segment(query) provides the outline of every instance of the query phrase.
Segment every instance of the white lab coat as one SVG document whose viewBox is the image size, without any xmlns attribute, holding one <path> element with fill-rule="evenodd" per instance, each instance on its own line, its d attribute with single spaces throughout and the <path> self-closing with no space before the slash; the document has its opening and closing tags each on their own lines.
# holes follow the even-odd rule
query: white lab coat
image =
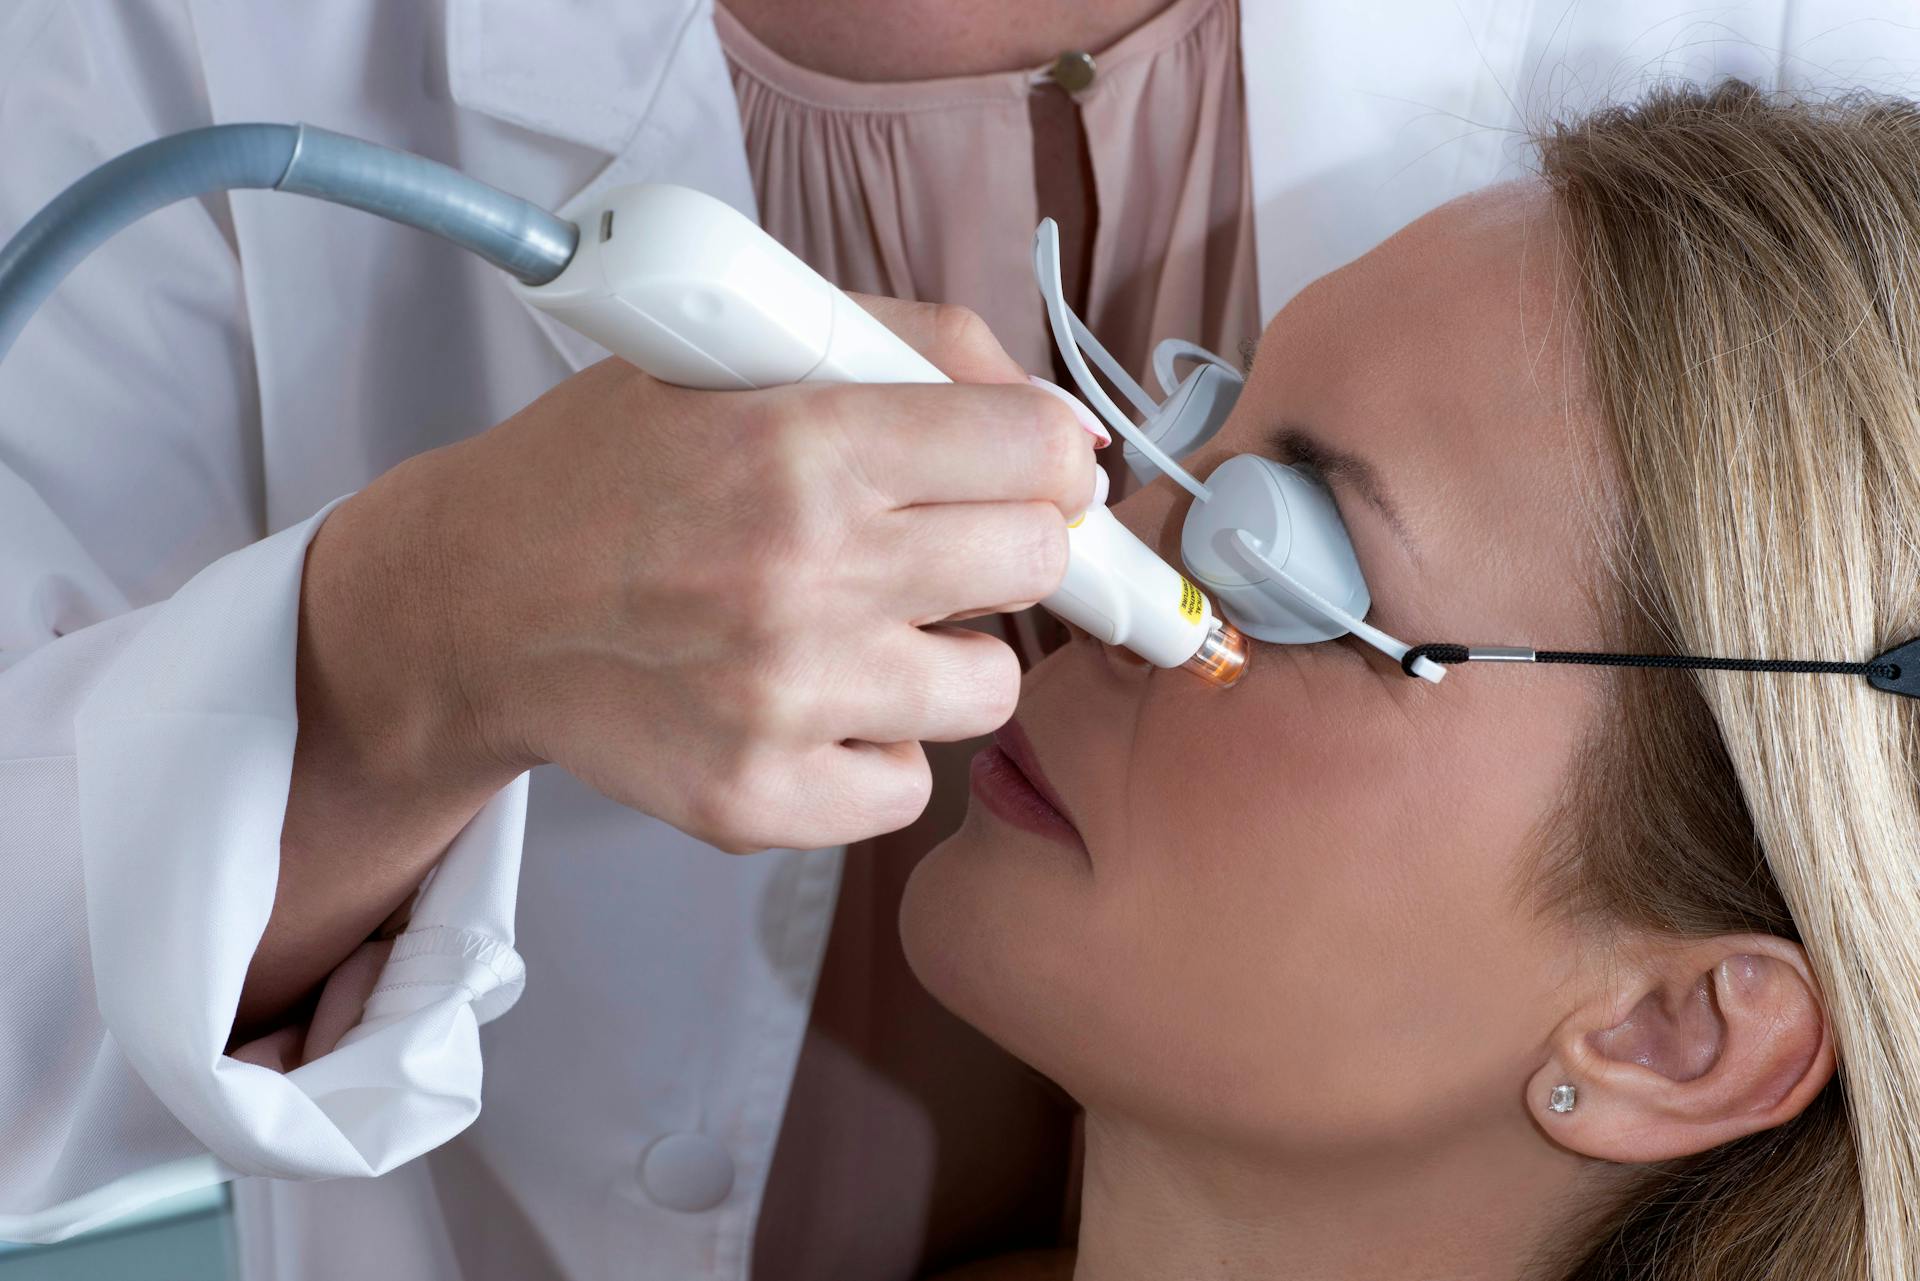
<svg viewBox="0 0 1920 1281">
<path fill-rule="evenodd" d="M 330 503 L 409 455 L 488 427 L 601 353 L 523 307 L 493 270 L 417 233 L 287 195 L 244 193 L 162 211 L 100 250 L 50 300 L 0 371 L 0 1195 L 0 1238 L 55 1239 L 186 1183 L 239 1174 L 336 1183 L 247 1181 L 240 1194 L 248 1281 L 347 1276 L 745 1278 L 759 1205 L 835 902 L 842 850 L 725 857 L 548 769 L 513 783 L 458 837 L 425 889 L 361 1022 L 331 1053 L 285 1076 L 222 1056 L 243 974 L 270 907 L 295 732 L 294 638 L 302 550 Z M 421 152 L 562 211 L 610 184 L 664 179 L 753 207 L 737 116 L 705 0 L 521 1 L 13 0 L 0 9 L 0 237 L 93 164 L 158 135 L 216 121 L 303 120 Z M 1655 73 L 1911 88 L 1920 42 L 1900 0 L 1702 7 L 1656 0 L 1471 0 L 1366 4 L 1241 0 L 1263 312 L 1437 202 L 1515 171 L 1520 115 L 1630 90 Z M 469 1126 L 458 1148 L 411 1161 Z"/>
</svg>

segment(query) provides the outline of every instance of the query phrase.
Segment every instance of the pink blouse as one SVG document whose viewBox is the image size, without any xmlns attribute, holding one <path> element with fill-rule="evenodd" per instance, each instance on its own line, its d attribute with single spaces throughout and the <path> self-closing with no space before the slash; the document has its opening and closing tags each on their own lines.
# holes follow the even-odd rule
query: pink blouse
<svg viewBox="0 0 1920 1281">
<path fill-rule="evenodd" d="M 1029 266 L 1032 235 L 1040 217 L 1028 100 L 1043 69 L 905 83 L 852 82 L 805 69 L 779 57 L 716 4 L 715 21 L 733 73 L 763 226 L 841 288 L 911 299 L 962 303 L 980 314 L 1013 357 L 1032 373 L 1052 368 L 1052 344 Z M 1232 359 L 1260 329 L 1235 0 L 1178 0 L 1094 58 L 1093 81 L 1075 93 L 1091 164 L 1099 215 L 1082 318 L 1116 357 L 1143 377 L 1153 344 L 1165 336 L 1193 340 Z"/>
</svg>

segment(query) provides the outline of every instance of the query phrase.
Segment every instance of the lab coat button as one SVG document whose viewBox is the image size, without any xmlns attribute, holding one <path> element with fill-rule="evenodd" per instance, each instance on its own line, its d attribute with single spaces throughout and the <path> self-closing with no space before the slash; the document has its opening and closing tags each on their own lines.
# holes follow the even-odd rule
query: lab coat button
<svg viewBox="0 0 1920 1281">
<path fill-rule="evenodd" d="M 699 1133 L 675 1133 L 654 1140 L 641 1159 L 640 1182 L 649 1199 L 664 1208 L 688 1212 L 699 1212 L 714 1208 L 727 1198 L 734 1180 L 734 1163 L 722 1143 Z"/>
</svg>

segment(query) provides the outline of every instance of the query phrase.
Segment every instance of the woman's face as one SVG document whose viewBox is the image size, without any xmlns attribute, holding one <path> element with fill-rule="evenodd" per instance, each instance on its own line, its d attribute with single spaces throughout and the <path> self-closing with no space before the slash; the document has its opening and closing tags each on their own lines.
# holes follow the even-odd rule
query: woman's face
<svg viewBox="0 0 1920 1281">
<path fill-rule="evenodd" d="M 1231 1142 L 1304 1151 L 1436 1140 L 1464 1125 L 1528 1125 L 1521 1092 L 1572 998 L 1563 987 L 1586 943 L 1524 902 L 1531 830 L 1554 804 L 1601 699 L 1592 669 L 1485 664 L 1453 667 L 1439 686 L 1414 679 L 1352 637 L 1306 646 L 1255 645 L 1250 673 L 1234 690 L 1214 690 L 1184 672 L 1153 670 L 1080 635 L 1028 674 L 1016 718 L 1085 848 L 1007 823 L 975 795 L 963 826 L 915 870 L 901 912 L 908 957 L 934 995 L 1083 1101 Z M 1368 620 L 1401 640 L 1595 649 L 1601 626 L 1586 589 L 1600 569 L 1591 534 L 1610 502 L 1601 425 L 1586 404 L 1551 197 L 1538 184 L 1514 184 L 1451 203 L 1300 294 L 1269 325 L 1233 419 L 1190 466 L 1197 476 L 1241 451 L 1276 456 L 1273 439 L 1289 428 L 1367 460 L 1400 516 L 1398 531 L 1336 467 L 1328 478 L 1373 596 Z M 1117 506 L 1119 518 L 1176 566 L 1187 496 L 1163 478 Z"/>
</svg>

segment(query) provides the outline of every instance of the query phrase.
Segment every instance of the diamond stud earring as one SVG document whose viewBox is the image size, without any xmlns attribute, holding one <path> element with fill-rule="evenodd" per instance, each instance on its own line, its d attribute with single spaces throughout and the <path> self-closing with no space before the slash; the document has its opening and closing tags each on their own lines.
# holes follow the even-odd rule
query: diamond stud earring
<svg viewBox="0 0 1920 1281">
<path fill-rule="evenodd" d="M 1575 1086 L 1569 1083 L 1563 1083 L 1554 1086 L 1551 1090 L 1547 1106 L 1550 1111 L 1562 1114 L 1571 1112 L 1576 1105 L 1577 1095 Z"/>
</svg>

